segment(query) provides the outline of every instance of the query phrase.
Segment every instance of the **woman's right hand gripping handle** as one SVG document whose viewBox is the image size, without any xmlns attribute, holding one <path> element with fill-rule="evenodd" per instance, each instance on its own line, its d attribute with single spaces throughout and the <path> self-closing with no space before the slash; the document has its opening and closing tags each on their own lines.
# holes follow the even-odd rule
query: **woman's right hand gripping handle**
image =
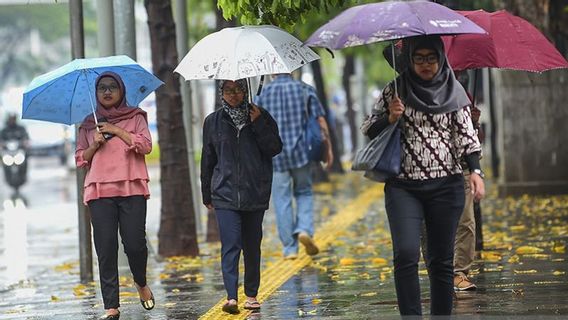
<svg viewBox="0 0 568 320">
<path fill-rule="evenodd" d="M 86 149 L 85 150 L 83 154 L 83 159 L 89 162 L 91 161 L 94 155 L 100 146 L 102 146 L 106 141 L 102 134 L 97 130 L 95 130 L 94 133 L 93 143 Z"/>
<path fill-rule="evenodd" d="M 389 111 L 389 116 L 388 120 L 390 124 L 392 124 L 396 122 L 402 115 L 404 113 L 405 107 L 402 102 L 398 96 L 395 96 L 390 102 L 388 107 Z"/>
</svg>

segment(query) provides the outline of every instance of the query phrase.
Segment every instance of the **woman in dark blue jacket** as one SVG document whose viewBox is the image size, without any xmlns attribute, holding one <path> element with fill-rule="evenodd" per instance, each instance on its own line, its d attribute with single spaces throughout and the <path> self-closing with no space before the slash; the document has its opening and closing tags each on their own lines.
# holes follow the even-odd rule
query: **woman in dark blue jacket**
<svg viewBox="0 0 568 320">
<path fill-rule="evenodd" d="M 243 251 L 245 266 L 244 288 L 247 299 L 244 305 L 244 309 L 259 309 L 260 305 L 256 298 L 260 281 L 260 248 L 262 236 L 262 224 L 264 212 L 268 207 L 270 197 L 272 178 L 272 157 L 281 152 L 282 144 L 276 123 L 268 112 L 248 102 L 248 87 L 245 79 L 234 81 L 220 81 L 219 89 L 223 107 L 210 115 L 205 119 L 203 130 L 203 145 L 201 167 L 201 176 L 203 203 L 209 209 L 215 209 L 222 245 L 222 268 L 224 283 L 228 296 L 222 310 L 229 313 L 238 313 L 237 299 L 238 281 L 238 267 L 241 250 Z"/>
</svg>

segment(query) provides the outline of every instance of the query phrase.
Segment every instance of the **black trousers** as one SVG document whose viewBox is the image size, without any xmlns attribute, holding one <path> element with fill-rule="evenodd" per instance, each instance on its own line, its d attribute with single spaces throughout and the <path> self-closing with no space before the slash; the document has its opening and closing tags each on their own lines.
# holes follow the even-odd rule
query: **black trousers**
<svg viewBox="0 0 568 320">
<path fill-rule="evenodd" d="M 238 211 L 223 209 L 215 209 L 222 244 L 221 251 L 222 256 L 221 261 L 224 285 L 227 292 L 227 299 L 237 299 L 239 271 L 239 262 L 241 251 L 243 252 L 245 273 L 244 280 L 244 287 L 245 295 L 249 297 L 257 297 L 260 280 L 260 269 L 262 230 L 262 223 L 264 215 L 264 211 Z"/>
<path fill-rule="evenodd" d="M 394 180 L 388 181 L 385 187 L 386 210 L 388 216 L 393 246 L 395 283 L 400 315 L 422 315 L 418 270 L 418 264 L 420 252 L 420 238 L 423 222 L 425 222 L 427 237 L 427 266 L 430 280 L 431 314 L 436 315 L 451 315 L 453 299 L 453 269 L 454 241 L 458 223 L 464 206 L 465 197 L 464 192 L 464 183 L 462 174 L 448 177 L 423 181 L 410 181 Z"/>
<path fill-rule="evenodd" d="M 144 196 L 130 196 L 128 197 L 120 197 L 102 198 L 88 202 L 93 230 L 95 247 L 98 258 L 101 289 L 105 309 L 120 307 L 119 306 L 118 246 L 118 231 L 120 233 L 131 271 L 135 282 L 142 287 L 146 286 L 146 269 L 148 253 L 145 228 L 147 204 Z"/>
</svg>

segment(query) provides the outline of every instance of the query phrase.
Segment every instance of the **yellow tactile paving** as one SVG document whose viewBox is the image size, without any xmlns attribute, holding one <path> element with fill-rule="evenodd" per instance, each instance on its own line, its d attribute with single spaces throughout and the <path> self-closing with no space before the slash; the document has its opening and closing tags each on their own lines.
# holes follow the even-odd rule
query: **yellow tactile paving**
<svg viewBox="0 0 568 320">
<path fill-rule="evenodd" d="M 331 220 L 324 224 L 318 229 L 314 239 L 319 247 L 322 251 L 335 239 L 336 235 L 347 228 L 353 223 L 364 216 L 371 204 L 382 196 L 383 189 L 382 185 L 376 185 L 362 193 L 336 214 L 332 218 Z M 311 258 L 302 251 L 297 260 L 282 260 L 262 272 L 261 277 L 260 290 L 257 298 L 261 303 L 290 278 L 303 268 L 311 263 Z M 243 305 L 246 298 L 244 294 L 244 290 L 242 286 L 239 289 L 239 308 L 242 312 L 237 315 L 232 315 L 222 312 L 221 307 L 226 300 L 223 298 L 205 314 L 199 318 L 203 320 L 214 319 L 246 319 L 251 312 L 243 309 Z"/>
</svg>

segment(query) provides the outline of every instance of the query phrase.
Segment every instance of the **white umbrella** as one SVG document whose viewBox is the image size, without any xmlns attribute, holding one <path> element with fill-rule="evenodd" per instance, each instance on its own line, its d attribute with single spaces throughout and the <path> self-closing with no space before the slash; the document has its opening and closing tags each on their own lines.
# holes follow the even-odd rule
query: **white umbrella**
<svg viewBox="0 0 568 320">
<path fill-rule="evenodd" d="M 222 29 L 203 38 L 193 46 L 174 71 L 180 74 L 187 80 L 210 79 L 234 80 L 270 74 L 288 73 L 320 58 L 317 54 L 292 35 L 277 27 L 269 25 L 246 26 Z"/>
</svg>

